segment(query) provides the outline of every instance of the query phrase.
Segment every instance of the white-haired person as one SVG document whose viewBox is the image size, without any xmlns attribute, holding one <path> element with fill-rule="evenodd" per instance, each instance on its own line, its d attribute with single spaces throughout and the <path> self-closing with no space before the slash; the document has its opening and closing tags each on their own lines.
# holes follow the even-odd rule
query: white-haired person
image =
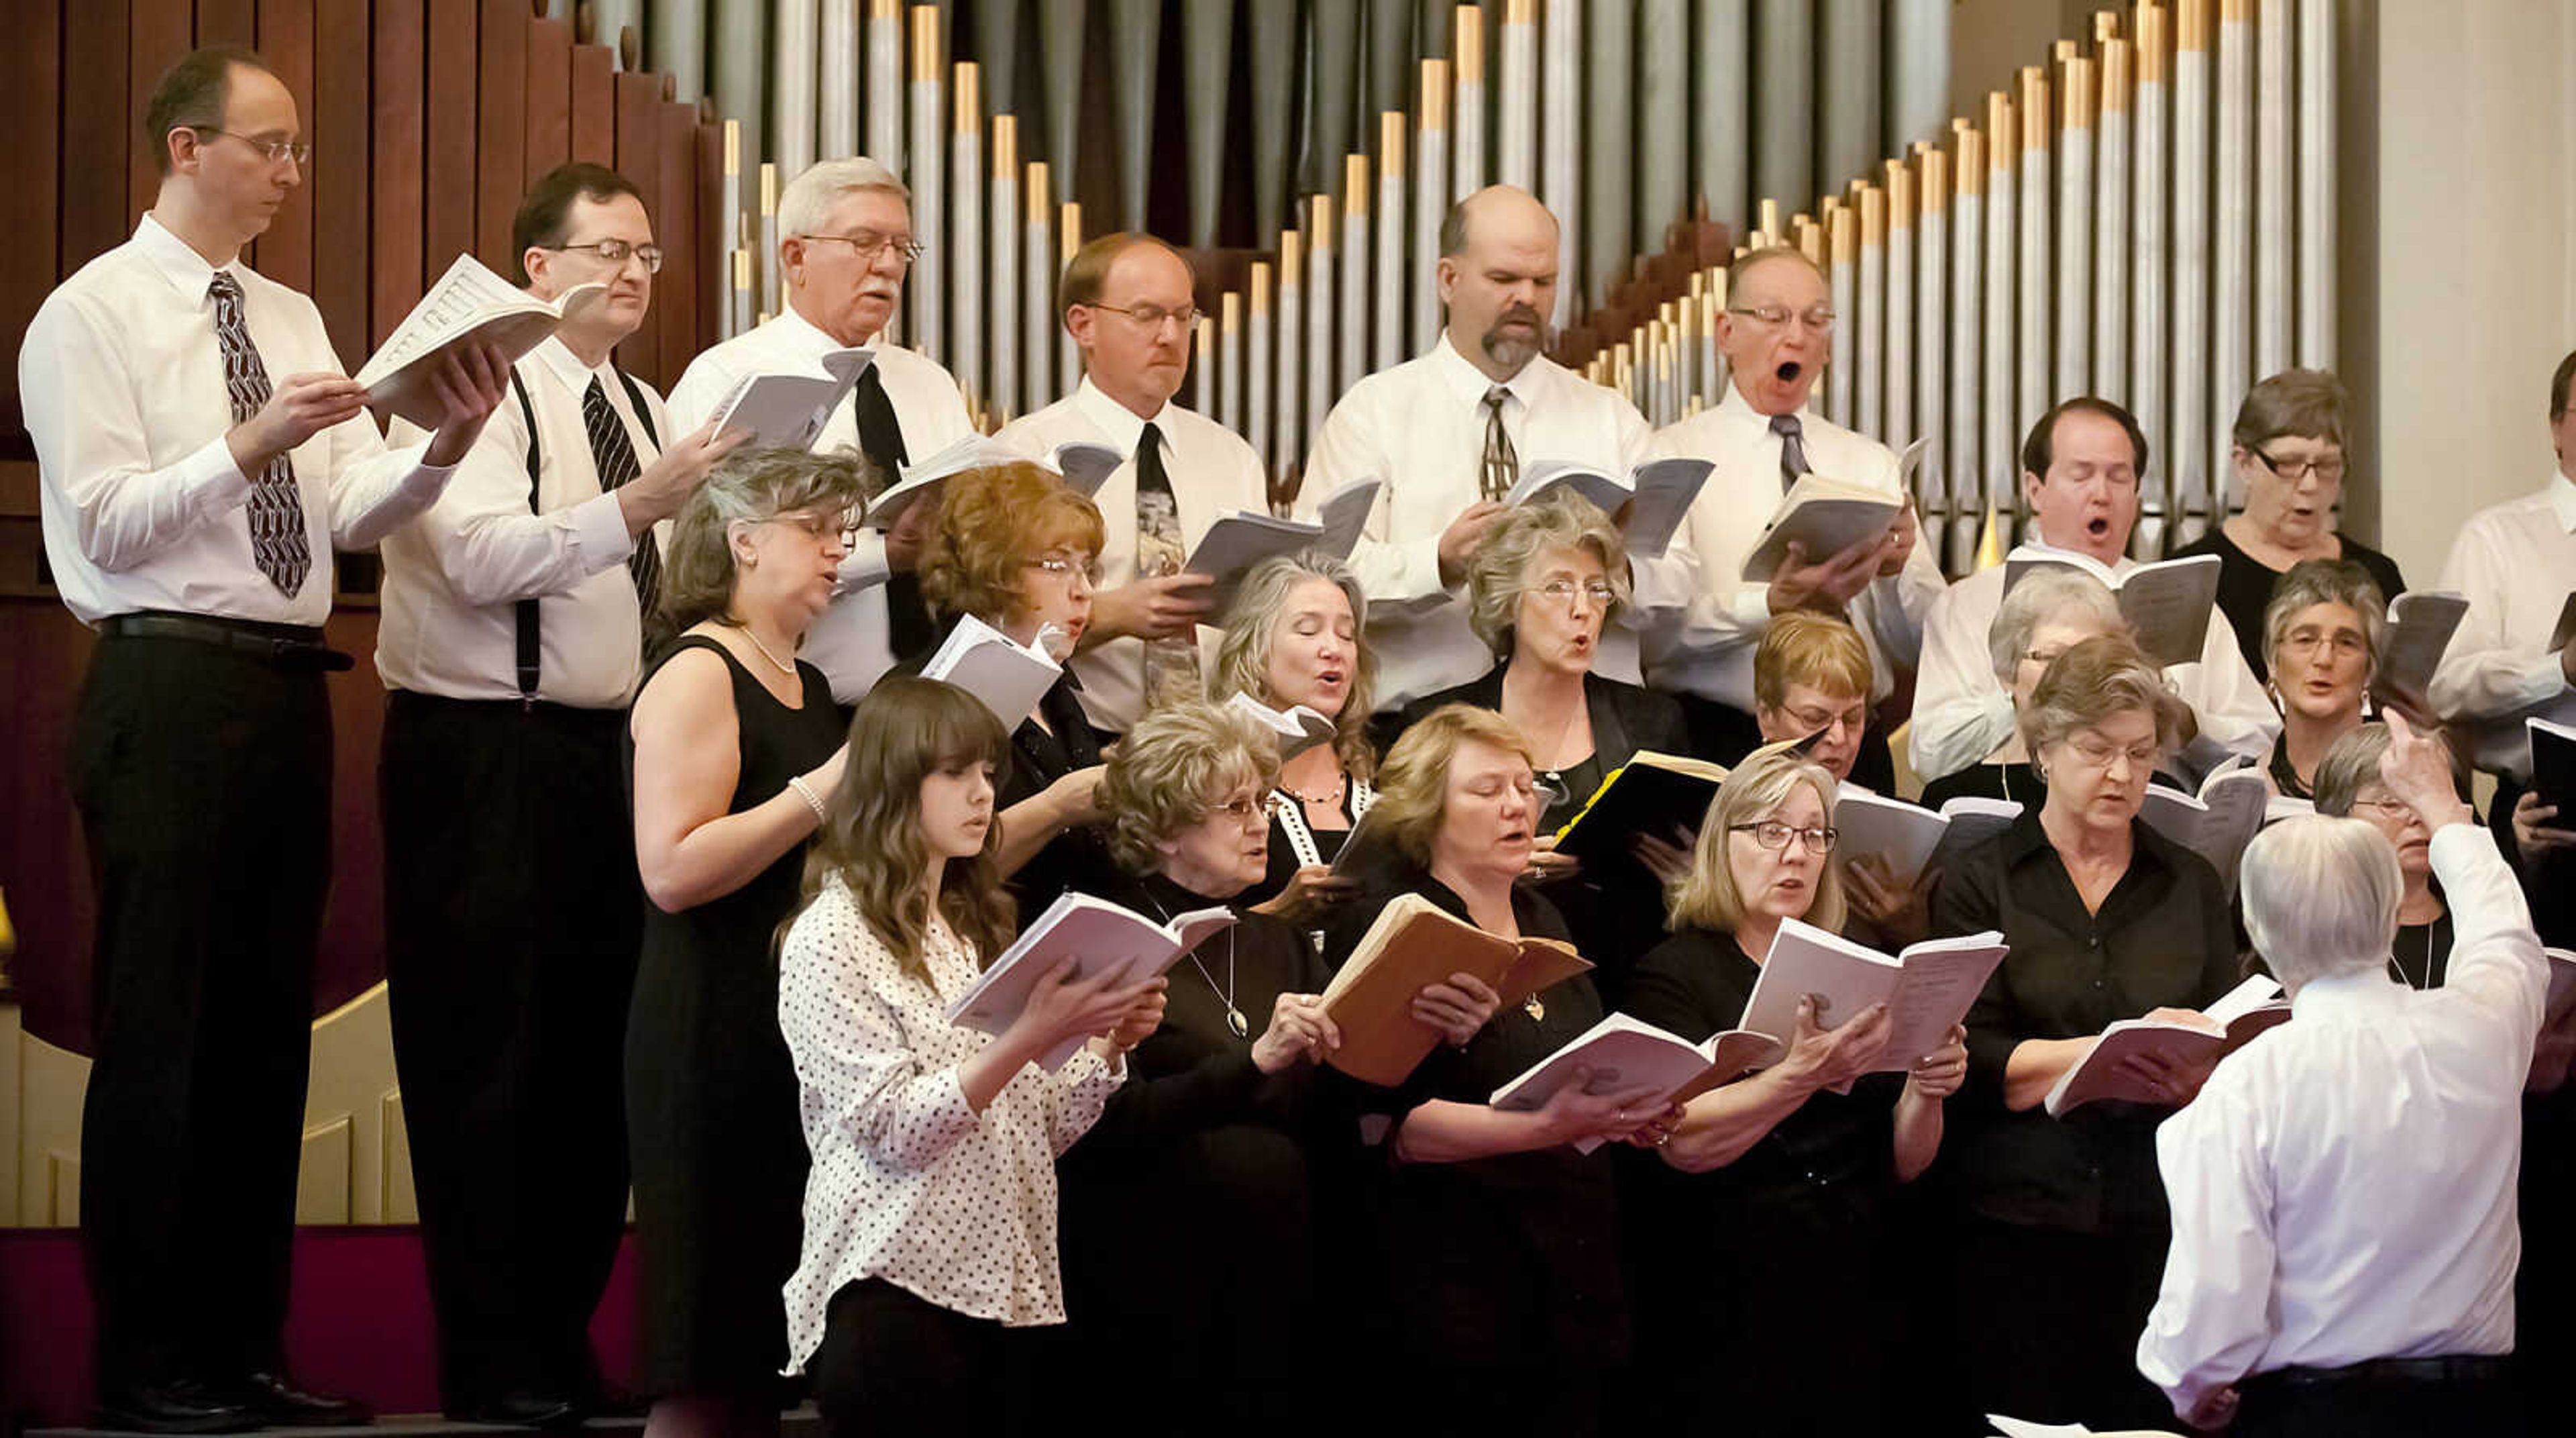
<svg viewBox="0 0 2576 1438">
<path fill-rule="evenodd" d="M 2163 1125 L 2156 1143 L 2175 1230 L 2161 1292 L 2137 1348 L 2139 1370 L 2163 1389 L 2185 1422 L 2256 1438 L 2438 1434 L 2469 1438 L 2525 1432 L 2506 1360 L 2515 1343 L 2512 1283 L 2520 1249 L 2515 1184 L 2522 1143 L 2519 1101 L 2543 1013 L 2549 967 L 2514 875 L 2456 791 L 2448 752 L 2393 718 L 2380 782 L 2430 830 L 2430 863 L 2455 907 L 2459 932 L 2443 988 L 2415 993 L 2387 974 L 2405 883 L 2395 851 L 2373 825 L 2323 816 L 2286 821 L 2259 836 L 2244 857 L 2244 916 L 2257 948 L 2290 992 L 2295 1018 L 2220 1065 L 2193 1103 Z"/>
<path fill-rule="evenodd" d="M 2077 642 L 2128 630 L 2113 594 L 2091 575 L 2066 567 L 2041 567 L 2031 572 L 2005 596 L 1987 635 L 1990 668 L 2001 686 L 1980 722 L 1982 737 L 1974 741 L 1989 751 L 1983 761 L 1931 779 L 1923 786 L 1922 803 L 1936 810 L 1953 797 L 1974 796 L 2012 800 L 2034 810 L 2045 797 L 2045 784 L 2024 743 L 2020 723 L 2038 683 L 2054 660 Z"/>
</svg>

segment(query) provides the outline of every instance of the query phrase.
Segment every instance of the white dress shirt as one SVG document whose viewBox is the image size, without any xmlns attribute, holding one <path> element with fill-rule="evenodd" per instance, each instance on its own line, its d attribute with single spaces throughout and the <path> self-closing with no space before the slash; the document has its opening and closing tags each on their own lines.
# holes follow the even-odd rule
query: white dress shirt
<svg viewBox="0 0 2576 1438">
<path fill-rule="evenodd" d="M 853 705 L 899 657 L 891 652 L 883 583 L 889 573 L 881 534 L 862 530 L 858 544 L 841 566 L 838 596 L 806 634 L 799 656 L 825 672 L 837 701 Z M 793 373 L 827 377 L 820 360 L 845 348 L 790 306 L 763 324 L 708 349 L 693 359 L 668 397 L 669 414 L 679 436 L 692 433 L 713 418 L 717 404 L 741 377 L 752 374 Z M 872 344 L 874 367 L 899 420 L 908 454 L 916 464 L 974 430 L 954 377 L 935 361 L 880 339 Z M 859 451 L 854 397 L 831 415 L 813 445 L 815 452 Z"/>
<path fill-rule="evenodd" d="M 296 595 L 286 595 L 261 572 L 253 556 L 246 509 L 251 486 L 224 438 L 235 425 L 209 288 L 216 268 L 147 213 L 129 241 L 93 259 L 49 295 L 26 331 L 18 365 L 23 412 L 40 465 L 42 529 L 49 562 L 65 604 L 85 623 L 144 609 L 320 626 L 332 608 L 334 547 L 364 550 L 435 501 L 452 471 L 421 464 L 425 445 L 389 452 L 373 420 L 363 413 L 311 437 L 291 453 L 312 565 Z M 235 262 L 222 267 L 240 284 L 245 323 L 273 387 L 298 372 L 345 373 L 312 300 Z"/>
<path fill-rule="evenodd" d="M 2479 768 L 2527 779 L 2530 765 L 2527 716 L 2576 724 L 2576 692 L 2566 684 L 2559 655 L 2546 648 L 2569 592 L 2576 591 L 2576 484 L 2560 473 L 2538 492 L 2473 514 L 2456 538 L 2443 570 L 2440 587 L 2466 596 L 2470 603 L 2430 685 L 2430 699 L 2444 720 L 2464 727 L 2473 761 Z"/>
<path fill-rule="evenodd" d="M 515 366 L 537 421 L 539 462 L 536 512 L 530 512 L 527 421 L 515 395 L 505 397 L 438 502 L 423 516 L 386 537 L 377 666 L 387 688 L 459 699 L 518 699 L 516 605 L 523 598 L 539 600 L 539 699 L 578 708 L 616 708 L 629 702 L 639 678 L 642 617 L 627 562 L 635 547 L 616 495 L 602 490 L 588 436 L 583 394 L 595 379 L 627 434 L 641 468 L 660 457 L 651 434 L 670 437 L 669 418 L 648 386 L 637 385 L 651 414 L 649 434 L 612 365 L 587 368 L 558 338 L 549 337 Z"/>
<path fill-rule="evenodd" d="M 957 1070 L 993 1039 L 945 1020 L 946 1006 L 978 980 L 982 964 L 971 947 L 934 914 L 923 955 L 929 978 L 908 970 L 862 916 L 845 882 L 834 873 L 790 927 L 780 953 L 780 1025 L 798 1075 L 802 1124 L 811 1156 L 799 1265 L 784 1287 L 791 1371 L 801 1371 L 822 1342 L 829 1301 L 844 1285 L 868 1277 L 880 1278 L 952 1312 L 1016 1327 L 1063 1323 L 1054 1159 L 1090 1128 L 1125 1074 L 1084 1047 L 1056 1073 L 1025 1065 L 979 1116 L 966 1099 Z"/>
<path fill-rule="evenodd" d="M 1969 575 L 1943 591 L 1927 617 L 1910 732 L 1913 771 L 1926 782 L 1982 761 L 2016 731 L 2010 693 L 1994 674 L 1989 633 L 2002 604 L 2007 567 L 1999 564 Z M 2246 664 L 2225 613 L 2213 608 L 2200 662 L 2169 666 L 2162 672 L 2194 713 L 2202 739 L 2232 754 L 2266 762 L 2282 720 Z M 2042 557 L 2059 551 L 2033 540 L 2016 548 L 2008 559 Z M 2140 566 L 2124 554 L 2111 569 L 2123 577 Z"/>
<path fill-rule="evenodd" d="M 1693 602 L 1672 634 L 1649 640 L 1646 658 L 1648 678 L 1658 688 L 1689 692 L 1751 712 L 1754 707 L 1753 657 L 1771 619 L 1767 583 L 1744 581 L 1742 571 L 1784 496 L 1780 466 L 1783 441 L 1731 382 L 1720 405 L 1659 431 L 1655 446 L 1663 454 L 1711 460 L 1714 466 L 1678 536 L 1695 562 L 1703 598 Z M 1872 699 L 1893 693 L 1898 671 L 1917 667 L 1927 613 L 1947 586 L 1928 546 L 1918 542 L 1898 575 L 1877 578 L 1851 602 L 1848 616 L 1870 646 L 1873 662 Z M 1801 409 L 1802 449 L 1812 471 L 1835 480 L 1878 488 L 1904 498 L 1897 457 L 1887 446 Z"/>
<path fill-rule="evenodd" d="M 1121 587 L 1137 579 L 1136 455 L 1146 420 L 1100 391 L 1086 375 L 1072 395 L 1004 426 L 995 441 L 1037 460 L 1048 457 L 1060 444 L 1079 442 L 1109 445 L 1126 457 L 1093 495 L 1104 520 L 1101 588 Z M 1249 444 L 1217 422 L 1168 402 L 1152 420 L 1161 431 L 1163 464 L 1172 488 L 1185 546 L 1193 551 L 1216 520 L 1237 511 L 1269 513 L 1263 462 Z M 1143 709 L 1145 644 L 1129 635 L 1083 650 L 1072 662 L 1092 725 L 1116 733 L 1129 729 Z M 1222 630 L 1212 624 L 1198 628 L 1203 673 L 1212 671 Z"/>
<path fill-rule="evenodd" d="M 1385 484 L 1351 561 L 1369 603 L 1367 630 L 1378 660 L 1378 704 L 1381 712 L 1482 675 L 1495 658 L 1468 626 L 1464 585 L 1443 585 L 1438 562 L 1439 537 L 1462 511 L 1479 500 L 1487 420 L 1484 398 L 1494 383 L 1454 348 L 1444 332 L 1428 354 L 1360 380 L 1332 407 L 1318 434 L 1294 509 L 1310 519 L 1337 488 L 1352 480 L 1376 476 Z M 1523 469 L 1542 460 L 1576 461 L 1621 475 L 1652 455 L 1652 433 L 1635 407 L 1617 394 L 1539 356 L 1505 384 L 1504 425 Z M 1606 677 L 1639 683 L 1638 633 L 1687 603 L 1697 584 L 1681 535 L 1662 559 L 1632 561 L 1632 603 L 1604 635 L 1595 668 Z"/>
<path fill-rule="evenodd" d="M 2431 861 L 2458 926 L 2443 988 L 2416 992 L 2379 968 L 2312 981 L 2293 998 L 2294 1019 L 2222 1062 L 2194 1101 L 2160 1126 L 2156 1147 L 2174 1221 L 2165 1277 L 2137 1349 L 2139 1370 L 2187 1411 L 2207 1392 L 2282 1367 L 2337 1367 L 2374 1359 L 2509 1353 L 2514 1343 L 2514 1277 L 2520 1254 L 2516 1193 L 2521 1144 L 2521 1097 L 2542 1016 L 2548 965 L 2514 876 L 2480 826 L 2456 822 L 2431 839 Z"/>
</svg>

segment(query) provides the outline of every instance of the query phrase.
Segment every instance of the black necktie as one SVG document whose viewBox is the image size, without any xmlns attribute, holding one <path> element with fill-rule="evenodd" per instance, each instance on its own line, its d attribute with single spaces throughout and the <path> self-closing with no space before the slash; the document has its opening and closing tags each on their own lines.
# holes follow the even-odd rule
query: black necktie
<svg viewBox="0 0 2576 1438">
<path fill-rule="evenodd" d="M 602 492 L 612 492 L 634 479 L 641 467 L 624 424 L 609 403 L 602 381 L 595 374 L 583 395 L 585 429 Z M 659 553 L 654 534 L 650 529 L 638 535 L 628 564 L 643 615 L 655 613 L 659 587 Z"/>
<path fill-rule="evenodd" d="M 900 423 L 877 369 L 872 364 L 855 383 L 853 399 L 855 421 L 861 450 L 877 472 L 878 493 L 898 481 L 901 467 L 910 462 Z M 888 641 L 890 652 L 900 659 L 929 648 L 938 638 L 937 627 L 922 596 L 917 573 L 890 574 L 884 586 L 888 610 Z"/>
<path fill-rule="evenodd" d="M 262 573 L 285 595 L 296 595 L 310 570 L 310 554 L 300 493 L 289 455 L 281 454 L 271 459 L 252 479 L 246 509 L 255 562 Z M 246 325 L 240 283 L 230 272 L 218 270 L 209 283 L 232 415 L 237 424 L 254 416 L 272 397 L 271 383 Z"/>
<path fill-rule="evenodd" d="M 1503 500 L 1517 483 L 1519 476 L 1516 450 L 1504 425 L 1503 410 L 1510 393 L 1505 387 L 1497 385 L 1489 388 L 1482 402 L 1488 416 L 1480 476 L 1482 498 L 1493 501 Z"/>
<path fill-rule="evenodd" d="M 1143 427 L 1136 452 L 1137 492 L 1140 499 L 1148 495 L 1159 496 L 1172 503 L 1176 513 L 1176 503 L 1162 454 L 1162 437 L 1156 423 L 1148 422 Z"/>
<path fill-rule="evenodd" d="M 1795 414 L 1773 415 L 1769 421 L 1769 429 L 1781 439 L 1780 468 L 1784 493 L 1793 486 L 1798 478 L 1811 471 L 1803 452 L 1803 434 L 1801 422 Z"/>
</svg>

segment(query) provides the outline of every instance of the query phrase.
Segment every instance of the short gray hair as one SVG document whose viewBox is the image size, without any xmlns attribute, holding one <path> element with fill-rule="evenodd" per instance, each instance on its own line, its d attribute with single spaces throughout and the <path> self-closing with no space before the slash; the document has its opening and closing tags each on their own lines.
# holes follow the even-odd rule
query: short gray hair
<svg viewBox="0 0 2576 1438">
<path fill-rule="evenodd" d="M 2367 570 L 2350 560 L 2312 559 L 2297 563 L 2276 581 L 2263 615 L 2263 652 L 2267 668 L 2277 669 L 2276 654 L 2287 635 L 2292 619 L 2299 611 L 2323 603 L 2341 604 L 2355 611 L 2363 630 L 2369 674 L 2376 674 L 2385 634 L 2385 598 Z"/>
<path fill-rule="evenodd" d="M 2249 846 L 2242 861 L 2241 886 L 2245 921 L 2256 950 L 2285 987 L 2294 991 L 2310 980 L 2346 973 L 2382 971 L 2393 946 L 2404 885 L 2395 848 L 2377 828 L 2360 819 L 2319 815 L 2289 819 L 2264 829 Z"/>
<path fill-rule="evenodd" d="M 2357 802 L 2359 790 L 2380 778 L 2380 762 L 2393 737 L 2384 723 L 2366 723 L 2336 740 L 2317 764 L 2312 787 L 2314 805 L 2318 813 L 2335 817 L 2349 816 Z"/>
<path fill-rule="evenodd" d="M 1630 600 L 1627 554 L 1621 534 L 1599 507 L 1567 488 L 1503 512 L 1490 525 L 1469 562 L 1467 577 L 1470 629 L 1492 650 L 1507 657 L 1520 603 L 1528 588 L 1528 568 L 1540 556 L 1552 550 L 1591 549 L 1601 560 L 1614 596 L 1604 623 Z"/>
<path fill-rule="evenodd" d="M 2144 711 L 2154 719 L 2159 750 L 2169 754 L 2177 744 L 2188 709 L 2126 633 L 2089 638 L 2074 645 L 2050 665 L 2033 692 L 2029 710 L 2018 718 L 2024 741 L 2034 758 L 2043 750 L 2122 713 Z"/>
<path fill-rule="evenodd" d="M 2029 648 L 2034 632 L 2044 622 L 2062 622 L 2074 617 L 2090 617 L 2100 622 L 2104 633 L 2124 632 L 2126 622 L 2111 591 L 2091 575 L 2064 565 L 2049 564 L 2025 575 L 2005 596 L 1989 631 L 1990 663 L 1999 682 L 2010 691 L 2022 656 Z"/>
<path fill-rule="evenodd" d="M 866 156 L 822 160 L 805 169 L 788 183 L 778 200 L 777 225 L 781 238 L 818 234 L 829 210 L 845 194 L 863 190 L 888 190 L 909 204 L 910 192 L 886 165 Z"/>
<path fill-rule="evenodd" d="M 1162 703 L 1140 718 L 1111 753 L 1098 785 L 1098 804 L 1110 817 L 1107 839 L 1114 859 L 1130 873 L 1152 873 L 1162 865 L 1159 845 L 1206 818 L 1226 789 L 1249 782 L 1257 802 L 1276 783 L 1280 760 L 1276 740 L 1241 711 L 1194 699 Z"/>
<path fill-rule="evenodd" d="M 1348 601 L 1354 621 L 1354 664 L 1333 746 L 1347 775 L 1364 781 L 1374 775 L 1376 755 L 1367 730 L 1374 703 L 1375 655 L 1367 633 L 1367 601 L 1358 579 L 1346 564 L 1321 551 L 1310 550 L 1291 556 L 1274 556 L 1255 563 L 1246 572 L 1225 615 L 1223 635 L 1207 683 L 1208 698 L 1222 704 L 1240 692 L 1274 708 L 1282 707 L 1267 689 L 1266 674 L 1278 627 L 1292 592 L 1307 579 L 1318 579 L 1334 584 Z"/>
</svg>

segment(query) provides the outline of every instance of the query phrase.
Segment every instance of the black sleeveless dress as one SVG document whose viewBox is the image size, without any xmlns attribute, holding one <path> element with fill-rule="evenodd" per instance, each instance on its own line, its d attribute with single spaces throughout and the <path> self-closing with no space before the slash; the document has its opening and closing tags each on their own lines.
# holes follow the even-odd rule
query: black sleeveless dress
<svg viewBox="0 0 2576 1438">
<path fill-rule="evenodd" d="M 779 1388 L 787 1354 L 782 1287 L 798 1262 L 807 1156 L 799 1119 L 797 1081 L 777 1023 L 778 974 L 771 938 L 798 903 L 804 847 L 800 844 L 736 891 L 676 914 L 649 905 L 625 1049 L 626 1100 L 639 1242 L 641 1335 L 636 1388 L 647 1397 L 686 1393 L 757 1394 Z M 823 764 L 846 733 L 823 673 L 800 662 L 803 707 L 787 709 L 719 643 L 700 635 L 679 640 L 660 662 L 688 648 L 712 649 L 728 664 L 739 731 L 740 775 L 727 812 L 742 812 L 783 792 L 789 778 Z M 634 751 L 630 733 L 625 752 L 631 803 Z"/>
</svg>

